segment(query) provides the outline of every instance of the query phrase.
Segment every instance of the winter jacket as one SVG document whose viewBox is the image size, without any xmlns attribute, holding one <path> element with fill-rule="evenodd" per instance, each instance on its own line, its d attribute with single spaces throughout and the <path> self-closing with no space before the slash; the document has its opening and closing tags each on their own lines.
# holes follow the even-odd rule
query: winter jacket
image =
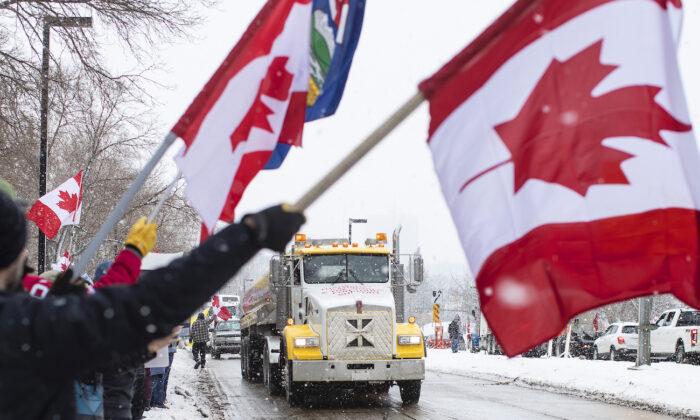
<svg viewBox="0 0 700 420">
<path fill-rule="evenodd" d="M 106 273 L 95 282 L 94 287 L 96 289 L 114 285 L 131 285 L 136 283 L 140 274 L 141 258 L 133 251 L 127 248 L 121 251 L 117 256 Z"/>
<path fill-rule="evenodd" d="M 131 405 L 135 376 L 134 368 L 141 365 L 150 358 L 142 351 L 117 359 L 108 366 L 101 368 L 102 374 L 104 417 L 108 419 L 119 418 L 129 418 L 131 414 Z M 110 286 L 121 285 L 131 285 L 136 283 L 140 274 L 141 258 L 135 251 L 127 248 L 121 251 L 101 276 L 96 275 L 94 288 L 99 289 Z"/>
<path fill-rule="evenodd" d="M 448 329 L 449 338 L 452 339 L 458 339 L 460 336 L 460 327 L 458 321 L 454 320 L 449 324 Z"/>
<path fill-rule="evenodd" d="M 208 327 L 210 323 L 214 320 L 214 317 L 210 317 L 209 319 L 197 319 L 192 325 L 190 332 L 191 341 L 194 343 L 198 343 L 207 342 L 209 339 L 209 334 Z"/>
<path fill-rule="evenodd" d="M 143 348 L 153 339 L 165 336 L 205 302 L 220 288 L 259 250 L 245 225 L 235 224 L 222 230 L 189 254 L 172 262 L 168 266 L 145 273 L 137 285 L 102 288 L 90 295 L 49 296 L 42 301 L 23 293 L 0 292 L 0 405 L 0 420 L 13 419 L 71 419 L 75 417 L 73 381 L 80 373 L 97 368 L 107 354 L 128 354 Z"/>
</svg>

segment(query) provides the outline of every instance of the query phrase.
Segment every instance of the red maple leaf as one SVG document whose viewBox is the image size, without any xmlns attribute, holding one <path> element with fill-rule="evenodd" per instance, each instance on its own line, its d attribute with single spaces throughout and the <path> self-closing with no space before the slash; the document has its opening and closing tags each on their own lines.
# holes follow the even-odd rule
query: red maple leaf
<svg viewBox="0 0 700 420">
<path fill-rule="evenodd" d="M 590 186 L 598 184 L 630 184 L 621 167 L 621 163 L 633 155 L 602 145 L 603 140 L 613 137 L 637 137 L 668 146 L 660 135 L 661 130 L 680 132 L 689 131 L 691 126 L 678 121 L 654 100 L 661 88 L 649 85 L 639 85 L 620 88 L 595 97 L 591 95 L 592 90 L 618 66 L 599 63 L 602 40 L 595 43 L 563 62 L 553 59 L 516 117 L 495 127 L 497 132 L 511 153 L 511 159 L 497 164 L 471 178 L 463 185 L 462 190 L 477 178 L 501 165 L 512 162 L 514 166 L 514 192 L 518 191 L 529 179 L 538 179 L 546 182 L 559 184 L 585 196 Z"/>
<path fill-rule="evenodd" d="M 287 71 L 286 66 L 289 57 L 275 57 L 272 61 L 265 76 L 260 84 L 259 90 L 251 107 L 231 136 L 232 150 L 234 150 L 239 143 L 247 140 L 253 127 L 256 127 L 269 132 L 273 131 L 268 119 L 273 112 L 262 100 L 263 95 L 281 101 L 285 101 L 288 97 L 293 79 L 293 75 Z"/>
<path fill-rule="evenodd" d="M 70 194 L 66 191 L 59 191 L 59 197 L 61 201 L 58 202 L 58 207 L 68 212 L 68 213 L 72 213 L 76 211 L 78 207 L 78 194 Z"/>
</svg>

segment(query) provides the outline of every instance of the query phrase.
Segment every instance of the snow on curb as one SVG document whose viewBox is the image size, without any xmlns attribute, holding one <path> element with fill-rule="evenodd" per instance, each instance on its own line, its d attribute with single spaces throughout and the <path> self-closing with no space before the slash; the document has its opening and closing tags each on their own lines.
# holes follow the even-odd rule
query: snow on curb
<svg viewBox="0 0 700 420">
<path fill-rule="evenodd" d="M 534 359 L 518 357 L 510 359 L 504 356 L 498 356 L 461 352 L 454 354 L 449 350 L 438 350 L 430 349 L 426 361 L 426 369 L 435 372 L 462 375 L 482 379 L 493 380 L 544 389 L 549 391 L 576 395 L 585 398 L 599 400 L 667 414 L 678 417 L 700 418 L 700 401 L 696 391 L 700 389 L 700 367 L 686 364 L 680 365 L 673 363 L 657 363 L 639 370 L 629 370 L 635 363 L 551 358 Z"/>
<path fill-rule="evenodd" d="M 212 413 L 197 387 L 199 381 L 198 376 L 200 372 L 193 369 L 193 361 L 189 351 L 180 349 L 176 354 L 172 366 L 169 380 L 167 400 L 168 409 L 153 408 L 144 413 L 144 419 L 151 420 L 188 420 L 212 418 Z"/>
</svg>

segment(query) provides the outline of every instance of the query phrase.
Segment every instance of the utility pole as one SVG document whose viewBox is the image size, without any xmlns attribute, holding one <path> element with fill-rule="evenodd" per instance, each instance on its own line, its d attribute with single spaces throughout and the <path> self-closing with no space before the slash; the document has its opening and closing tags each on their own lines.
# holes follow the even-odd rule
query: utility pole
<svg viewBox="0 0 700 420">
<path fill-rule="evenodd" d="M 50 45 L 50 31 L 52 27 L 61 27 L 68 28 L 72 27 L 85 28 L 92 27 L 92 17 L 66 17 L 46 16 L 43 21 L 43 45 L 42 58 L 41 81 L 40 120 L 40 141 L 39 164 L 39 197 L 46 195 L 47 159 L 48 115 L 48 95 L 49 73 Z M 38 256 L 37 269 L 39 273 L 44 272 L 46 267 L 45 258 L 46 239 L 44 234 L 40 229 L 38 240 Z"/>
<path fill-rule="evenodd" d="M 645 297 L 639 298 L 639 318 L 638 322 L 639 326 L 638 341 L 638 349 L 635 367 L 651 364 L 650 348 L 650 333 L 653 328 L 649 321 L 653 303 L 653 298 L 649 296 Z"/>
</svg>

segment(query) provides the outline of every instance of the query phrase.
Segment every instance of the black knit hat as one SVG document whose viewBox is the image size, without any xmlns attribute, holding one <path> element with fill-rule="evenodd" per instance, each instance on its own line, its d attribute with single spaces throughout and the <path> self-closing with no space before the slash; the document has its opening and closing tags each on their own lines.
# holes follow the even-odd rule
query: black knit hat
<svg viewBox="0 0 700 420">
<path fill-rule="evenodd" d="M 12 198 L 0 190 L 0 269 L 6 268 L 15 261 L 25 247 L 27 236 L 25 216 Z"/>
</svg>

